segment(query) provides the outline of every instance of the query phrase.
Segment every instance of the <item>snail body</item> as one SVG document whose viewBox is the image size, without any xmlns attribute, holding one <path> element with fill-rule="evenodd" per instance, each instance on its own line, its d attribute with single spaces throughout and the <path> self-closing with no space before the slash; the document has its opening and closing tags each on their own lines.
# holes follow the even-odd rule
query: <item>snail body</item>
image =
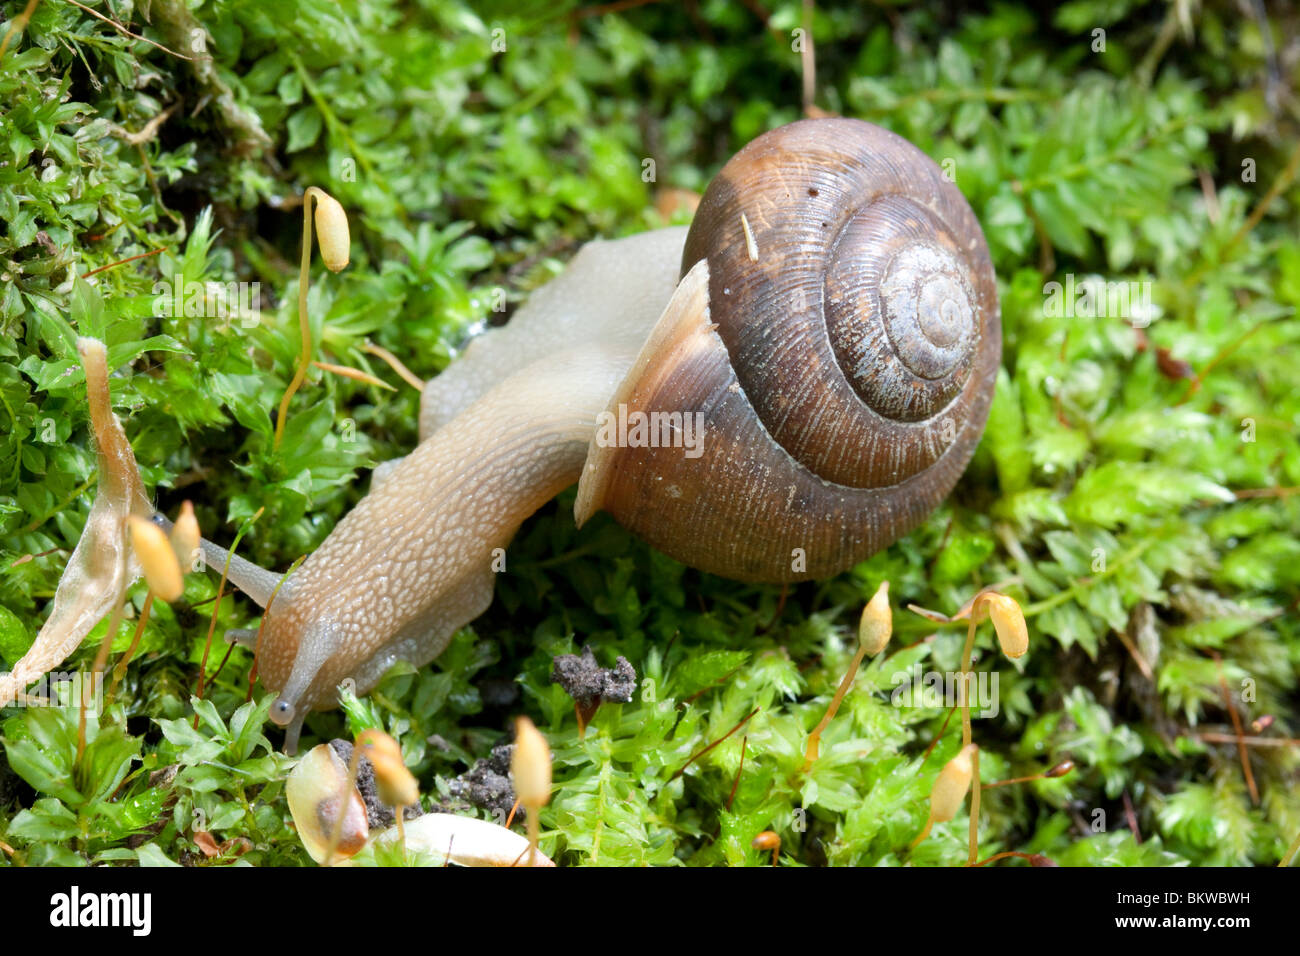
<svg viewBox="0 0 1300 956">
<path fill-rule="evenodd" d="M 988 413 L 1001 346 L 996 287 L 984 238 L 967 203 L 932 161 L 908 142 L 868 123 L 840 119 L 801 121 L 763 135 L 735 156 L 709 186 L 692 226 L 586 245 L 560 277 L 536 292 L 507 326 L 486 333 L 424 390 L 420 443 L 407 457 L 377 468 L 370 492 L 275 594 L 277 576 L 242 561 L 232 562 L 231 580 L 268 608 L 259 656 L 263 681 L 280 692 L 270 716 L 288 728 L 286 747 L 292 749 L 306 711 L 336 704 L 336 687 L 350 678 L 362 694 L 399 658 L 420 666 L 440 653 L 456 630 L 483 612 L 492 599 L 494 561 L 526 517 L 565 487 L 578 480 L 577 521 L 602 509 L 666 554 L 698 568 L 741 580 L 784 581 L 832 575 L 879 550 L 919 523 L 953 487 L 974 450 Z M 614 441 L 596 424 L 624 416 L 663 423 L 659 441 Z M 693 422 L 701 426 L 694 455 L 680 441 Z M 224 552 L 206 542 L 210 563 L 224 561 Z"/>
</svg>

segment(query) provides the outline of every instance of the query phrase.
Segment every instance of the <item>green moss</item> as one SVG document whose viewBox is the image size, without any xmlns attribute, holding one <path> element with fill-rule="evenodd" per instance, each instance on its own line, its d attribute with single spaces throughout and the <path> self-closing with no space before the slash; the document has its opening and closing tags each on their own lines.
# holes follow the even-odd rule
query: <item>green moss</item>
<svg viewBox="0 0 1300 956">
<path fill-rule="evenodd" d="M 1005 348 L 986 439 L 956 493 L 913 534 L 837 579 L 782 591 L 703 576 L 648 549 L 603 516 L 576 532 L 570 490 L 522 528 L 492 608 L 426 669 L 399 668 L 350 712 L 354 727 L 381 723 L 396 736 L 430 800 L 502 737 L 511 712 L 526 711 L 552 742 L 557 792 L 542 814 L 544 848 L 565 864 L 765 864 L 751 838 L 775 829 L 787 864 L 948 865 L 965 861 L 964 815 L 907 851 L 926 818 L 929 785 L 961 739 L 944 706 L 895 706 L 894 689 L 916 671 L 956 669 L 965 632 L 904 611 L 909 602 L 951 614 L 979 587 L 999 584 L 1027 608 L 1030 654 L 1009 664 L 982 632 L 976 668 L 999 676 L 999 714 L 974 722 L 986 783 L 1075 761 L 1070 775 L 984 793 L 980 851 L 1023 850 L 1079 866 L 1275 863 L 1300 828 L 1293 747 L 1252 748 L 1255 804 L 1234 747 L 1198 734 L 1230 732 L 1224 686 L 1246 721 L 1272 714 L 1271 736 L 1295 736 L 1300 498 L 1300 394 L 1292 384 L 1300 330 L 1300 246 L 1294 238 L 1296 117 L 1270 105 L 1270 69 L 1259 31 L 1285 26 L 1243 19 L 1235 4 L 1202 3 L 1189 36 L 1157 44 L 1166 4 L 1079 2 L 1044 19 L 1031 4 L 960 16 L 939 3 L 892 9 L 817 4 L 818 104 L 895 129 L 952 171 L 983 225 L 1000 279 Z M 109 343 L 113 398 L 151 491 L 166 513 L 192 498 L 206 534 L 225 543 L 253 514 L 242 553 L 280 570 L 318 545 L 365 488 L 360 473 L 412 446 L 418 397 L 362 346 L 384 345 L 426 378 L 441 370 L 503 290 L 512 307 L 558 270 L 583 240 L 661 225 L 652 202 L 658 186 L 701 189 L 729 154 L 766 129 L 799 117 L 798 2 L 774 3 L 765 27 L 744 4 L 702 3 L 693 19 L 668 3 L 573 21 L 551 4 L 345 2 L 206 0 L 192 9 L 158 1 L 130 29 L 203 62 L 182 60 L 62 3 L 42 2 L 3 58 L 0 104 L 0 657 L 11 666 L 33 636 L 89 509 L 96 473 L 74 336 L 96 334 Z M 201 702 L 192 700 L 216 580 L 191 575 L 182 601 L 155 608 L 122 688 L 76 759 L 76 710 L 6 709 L 0 774 L 25 781 L 0 816 L 8 863 L 203 863 L 193 833 L 210 831 L 257 864 L 306 864 L 281 795 L 287 767 L 260 696 L 245 704 L 251 655 L 236 648 Z M 297 359 L 298 196 L 308 184 L 324 187 L 350 211 L 354 262 L 336 277 L 316 267 L 309 307 L 319 358 L 367 370 L 400 387 L 393 393 L 313 370 L 294 403 L 282 448 L 272 450 L 272 417 Z M 549 682 L 551 659 L 586 644 L 634 663 L 641 683 L 631 704 L 602 706 L 581 740 L 569 699 Z M 858 612 L 882 578 L 890 579 L 897 634 L 889 654 L 863 667 L 808 776 L 799 774 L 806 734 L 822 716 L 854 648 Z M 1150 284 L 1151 322 L 1140 334 L 1116 316 L 1053 315 L 1045 284 L 1072 276 Z M 156 313 L 155 283 L 260 282 L 262 322 Z M 305 743 L 345 733 L 342 711 L 311 717 Z M 227 598 L 217 628 L 256 626 L 253 607 Z M 500 706 L 487 682 L 517 682 L 519 701 Z M 99 640 L 91 638 L 63 669 L 88 666 Z M 152 138 L 128 139 L 174 105 Z M 1130 802 L 1143 842 L 1126 828 Z M 0 3 L 7 23 L 25 4 Z"/>
</svg>

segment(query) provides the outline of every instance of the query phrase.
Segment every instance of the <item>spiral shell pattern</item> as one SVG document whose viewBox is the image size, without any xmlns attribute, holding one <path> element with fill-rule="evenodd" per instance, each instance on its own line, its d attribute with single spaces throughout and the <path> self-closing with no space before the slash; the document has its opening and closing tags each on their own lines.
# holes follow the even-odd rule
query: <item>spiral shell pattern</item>
<svg viewBox="0 0 1300 956">
<path fill-rule="evenodd" d="M 906 140 L 870 124 L 851 119 L 796 122 L 760 137 L 735 156 L 710 185 L 685 244 L 683 274 L 700 259 L 709 260 L 711 317 L 733 360 L 737 377 L 770 435 L 797 460 L 828 481 L 859 488 L 890 486 L 931 466 L 978 407 L 969 393 L 984 386 L 972 373 L 982 340 L 997 334 L 996 285 L 982 234 L 966 200 L 932 160 Z"/>
<path fill-rule="evenodd" d="M 696 458 L 670 448 L 591 449 L 579 492 L 579 518 L 601 507 L 659 549 L 695 567 L 740 579 L 778 581 L 833 575 L 886 546 L 915 526 L 950 492 L 973 453 L 987 418 L 1000 357 L 1001 337 L 995 277 L 980 226 L 961 193 L 936 164 L 912 144 L 879 127 L 853 119 L 798 121 L 757 138 L 727 163 L 707 189 L 684 245 L 682 283 L 610 408 L 701 416 L 705 440 Z"/>
</svg>

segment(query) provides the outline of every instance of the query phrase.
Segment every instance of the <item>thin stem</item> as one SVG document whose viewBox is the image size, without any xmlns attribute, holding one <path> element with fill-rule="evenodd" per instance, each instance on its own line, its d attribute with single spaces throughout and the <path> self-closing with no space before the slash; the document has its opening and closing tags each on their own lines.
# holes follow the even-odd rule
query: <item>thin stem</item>
<svg viewBox="0 0 1300 956">
<path fill-rule="evenodd" d="M 338 815 L 332 830 L 325 857 L 325 866 L 332 866 L 335 852 L 341 839 L 343 827 L 352 794 L 358 774 L 361 749 L 354 741 L 348 775 L 339 793 L 338 804 Z"/>
<path fill-rule="evenodd" d="M 964 645 L 959 683 L 959 699 L 962 713 L 963 729 L 963 747 L 972 743 L 972 730 L 970 714 L 968 682 L 971 674 L 973 647 L 977 623 L 978 610 L 982 602 L 981 598 L 977 598 L 971 605 L 967 639 Z M 972 782 L 969 839 L 969 864 L 974 864 L 978 859 L 978 821 L 980 794 L 979 752 L 977 747 L 972 754 Z"/>
<path fill-rule="evenodd" d="M 1131 561 L 1139 557 L 1153 543 L 1153 539 L 1147 538 L 1120 555 L 1113 561 L 1108 561 L 1106 570 L 1075 581 L 1068 588 L 1040 601 L 1028 605 L 1023 608 L 1023 614 L 1027 620 L 1052 608 L 1079 598 L 1086 590 L 1104 579 L 1114 576 Z"/>
<path fill-rule="evenodd" d="M 818 758 L 821 735 L 835 715 L 843 699 L 853 683 L 866 651 L 865 647 L 860 645 L 847 672 L 842 679 L 826 713 L 818 725 L 809 735 L 801 773 L 806 773 Z"/>
<path fill-rule="evenodd" d="M 956 710 L 956 707 L 949 708 L 939 731 L 927 747 L 920 765 L 918 767 L 916 773 L 918 776 L 924 768 L 929 758 L 941 740 L 952 717 Z"/>
<path fill-rule="evenodd" d="M 143 253 L 112 262 L 89 271 L 80 277 L 84 279 L 92 276 L 114 267 L 140 259 L 149 257 L 160 254 L 166 250 L 166 246 Z"/>
<path fill-rule="evenodd" d="M 398 837 L 403 865 L 407 863 L 406 852 L 406 847 L 404 827 L 404 806 L 400 804 L 394 807 L 396 815 L 396 825 L 398 833 Z"/>
<path fill-rule="evenodd" d="M 1284 868 L 1289 867 L 1293 859 L 1300 850 L 1300 833 L 1298 833 L 1295 839 L 1291 844 L 1288 850 L 1279 863 L 1279 867 Z"/>
<path fill-rule="evenodd" d="M 378 357 L 387 363 L 395 373 L 419 392 L 422 392 L 426 383 L 416 375 L 390 351 L 383 347 L 367 341 L 363 346 L 362 350 Z"/>
<path fill-rule="evenodd" d="M 979 751 L 977 747 L 972 753 L 971 809 L 970 814 L 969 839 L 969 853 L 968 864 L 974 865 L 978 859 L 978 826 L 981 790 L 979 759 Z"/>
<path fill-rule="evenodd" d="M 22 12 L 10 22 L 9 26 L 0 44 L 0 57 L 4 56 L 15 33 L 24 30 L 40 0 L 29 0 Z"/>
<path fill-rule="evenodd" d="M 121 24 L 81 3 L 77 0 L 65 0 L 67 2 L 88 14 L 112 26 L 118 33 L 132 40 L 146 43 L 175 57 L 188 61 L 194 61 L 192 57 L 186 56 L 141 35 L 132 34 Z"/>
<path fill-rule="evenodd" d="M 527 816 L 527 824 L 529 843 L 528 867 L 535 866 L 536 856 L 540 834 L 539 807 L 529 806 Z"/>
<path fill-rule="evenodd" d="M 311 339 L 307 308 L 307 300 L 312 242 L 312 222 L 311 211 L 312 201 L 321 191 L 316 187 L 309 187 L 304 194 L 303 205 L 303 238 L 299 282 L 298 311 L 301 339 L 301 349 L 298 363 L 294 376 L 282 398 L 278 411 L 272 449 L 278 450 L 282 439 L 290 401 L 305 379 L 310 362 Z"/>
<path fill-rule="evenodd" d="M 1253 805 L 1259 806 L 1259 794 L 1250 763 L 1248 750 L 1244 742 L 1244 731 L 1240 717 L 1233 703 L 1223 670 L 1221 656 L 1211 649 L 1210 653 L 1215 663 L 1218 681 L 1223 701 L 1224 707 L 1228 712 L 1234 730 L 1239 758 L 1243 769 L 1243 773 Z"/>
<path fill-rule="evenodd" d="M 929 834 L 931 830 L 933 822 L 933 818 L 932 813 L 927 816 L 926 822 L 921 831 L 908 847 L 909 852 L 915 849 Z"/>
<path fill-rule="evenodd" d="M 125 654 L 116 666 L 108 694 L 109 700 L 113 697 L 119 684 L 124 677 L 128 665 L 138 647 L 151 612 L 154 596 L 151 588 L 147 593 L 132 641 Z"/>
<path fill-rule="evenodd" d="M 260 507 L 240 528 L 227 554 L 215 599 L 204 649 L 200 664 L 196 696 L 202 700 L 205 690 L 205 673 L 225 586 L 228 576 L 232 559 L 241 539 L 248 529 L 262 514 L 264 507 Z M 198 713 L 194 717 L 194 727 L 198 726 Z"/>
<path fill-rule="evenodd" d="M 802 24 L 803 32 L 801 52 L 802 90 L 804 115 L 811 115 L 815 107 L 816 85 L 816 65 L 813 35 L 813 21 L 814 7 L 813 0 L 803 0 L 802 9 Z"/>
<path fill-rule="evenodd" d="M 118 595 L 108 622 L 108 627 L 93 665 L 89 682 L 93 685 L 104 666 L 123 615 L 123 604 L 125 597 L 125 587 Z M 86 730 L 89 688 L 83 680 L 79 715 L 77 757 L 78 762 L 84 754 L 86 744 Z"/>
<path fill-rule="evenodd" d="M 964 646 L 958 685 L 959 699 L 959 705 L 962 715 L 963 746 L 969 745 L 972 741 L 972 728 L 968 692 L 968 677 L 971 673 L 973 649 L 973 645 L 976 631 L 975 608 L 972 607 L 968 630 L 968 635 Z"/>
<path fill-rule="evenodd" d="M 1194 736 L 1195 738 L 1208 743 L 1235 743 L 1239 741 L 1249 746 L 1270 747 L 1284 747 L 1300 745 L 1300 738 L 1270 738 L 1258 736 L 1238 736 L 1234 734 L 1226 734 L 1214 732 L 1204 732 Z"/>
</svg>

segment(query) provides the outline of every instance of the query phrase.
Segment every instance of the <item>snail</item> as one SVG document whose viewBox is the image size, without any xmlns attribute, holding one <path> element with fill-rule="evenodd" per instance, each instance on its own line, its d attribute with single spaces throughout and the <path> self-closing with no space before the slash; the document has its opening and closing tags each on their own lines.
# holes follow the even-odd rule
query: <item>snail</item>
<svg viewBox="0 0 1300 956">
<path fill-rule="evenodd" d="M 882 549 L 917 525 L 952 489 L 975 449 L 988 413 L 1002 344 L 995 278 L 979 223 L 958 190 L 920 149 L 884 129 L 853 119 L 802 120 L 758 137 L 728 162 L 709 185 L 690 228 L 670 228 L 584 246 L 563 274 L 534 293 L 509 324 L 479 336 L 422 394 L 419 445 L 405 457 L 376 468 L 370 491 L 287 580 L 235 557 L 229 578 L 267 611 L 258 653 L 262 679 L 279 694 L 270 711 L 292 753 L 306 712 L 336 705 L 336 687 L 350 677 L 362 694 L 398 659 L 420 666 L 439 655 L 456 630 L 485 611 L 493 595 L 494 564 L 526 516 L 577 480 L 576 522 L 602 509 L 659 550 L 693 567 L 740 580 L 778 583 L 830 576 Z M 221 567 L 226 552 L 205 541 L 208 563 Z"/>
</svg>

